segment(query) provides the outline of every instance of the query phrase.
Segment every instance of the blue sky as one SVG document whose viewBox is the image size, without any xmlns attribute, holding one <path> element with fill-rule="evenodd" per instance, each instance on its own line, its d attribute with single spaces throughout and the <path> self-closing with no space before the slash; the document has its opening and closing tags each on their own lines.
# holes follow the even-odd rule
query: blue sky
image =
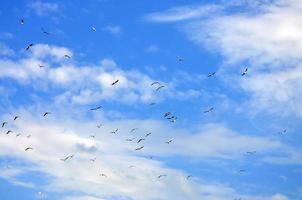
<svg viewBox="0 0 302 200">
<path fill-rule="evenodd" d="M 302 200 L 301 149 L 302 87 L 302 67 L 300 63 L 302 54 L 301 19 L 302 3 L 298 0 L 281 0 L 187 1 L 180 0 L 150 1 L 125 1 L 107 0 L 67 1 L 3 1 L 0 10 L 0 100 L 1 122 L 8 122 L 1 128 L 0 141 L 0 200 L 26 199 L 81 200 L 148 200 L 185 199 L 226 200 L 230 199 L 253 200 Z M 176 122 L 171 122 L 163 116 L 168 112 L 177 117 Z M 249 68 L 246 75 L 241 75 L 245 68 Z M 102 106 L 100 110 L 90 111 L 97 106 Z M 29 50 L 25 50 L 30 43 L 34 44 Z M 165 87 L 156 91 L 160 84 Z M 51 113 L 43 118 L 45 111 Z M 215 71 L 214 77 L 207 76 Z M 117 134 L 110 133 L 118 128 Z M 31 146 L 33 150 L 23 151 Z M 140 151 L 134 149 L 144 146 Z M 159 84 L 151 85 L 156 80 Z M 213 107 L 212 111 L 203 113 Z M 66 161 L 59 160 L 68 157 Z M 6 134 L 9 129 L 12 133 Z"/>
</svg>

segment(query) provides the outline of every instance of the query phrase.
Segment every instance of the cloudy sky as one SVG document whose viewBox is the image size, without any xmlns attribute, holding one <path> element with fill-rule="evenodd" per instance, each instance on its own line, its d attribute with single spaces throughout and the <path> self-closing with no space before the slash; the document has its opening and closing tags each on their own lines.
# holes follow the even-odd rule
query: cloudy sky
<svg viewBox="0 0 302 200">
<path fill-rule="evenodd" d="M 40 199 L 63 200 L 230 200 L 302 200 L 302 124 L 302 4 L 301 0 L 189 0 L 141 1 L 94 0 L 38 1 L 3 0 L 0 10 L 0 126 L 0 200 L 31 200 Z M 172 113 L 167 117 L 176 116 L 172 120 L 164 117 L 167 112 Z M 244 69 L 248 68 L 247 74 L 242 76 Z M 99 105 L 103 108 L 91 111 Z M 51 113 L 43 116 L 46 111 Z M 160 83 L 151 85 L 155 81 Z"/>
</svg>

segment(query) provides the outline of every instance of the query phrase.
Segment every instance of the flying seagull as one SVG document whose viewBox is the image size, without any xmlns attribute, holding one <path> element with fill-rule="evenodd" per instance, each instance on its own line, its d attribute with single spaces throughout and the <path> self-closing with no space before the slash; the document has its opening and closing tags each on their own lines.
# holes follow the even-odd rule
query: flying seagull
<svg viewBox="0 0 302 200">
<path fill-rule="evenodd" d="M 166 86 L 162 85 L 160 86 L 155 90 L 158 91 Z"/>
<path fill-rule="evenodd" d="M 112 85 L 114 85 L 118 83 L 120 81 L 118 79 L 111 84 Z"/>
<path fill-rule="evenodd" d="M 91 26 L 92 31 L 96 32 L 96 28 L 92 26 L 92 28 Z"/>
<path fill-rule="evenodd" d="M 18 119 L 19 117 L 20 116 L 15 116 L 14 119 L 14 121 Z"/>
<path fill-rule="evenodd" d="M 100 125 L 97 125 L 97 128 L 101 128 L 102 124 L 98 124 Z"/>
<path fill-rule="evenodd" d="M 46 112 L 42 115 L 45 117 L 47 115 L 51 114 L 51 112 Z"/>
<path fill-rule="evenodd" d="M 157 103 L 153 102 L 148 105 L 152 106 L 156 104 Z"/>
<path fill-rule="evenodd" d="M 94 138 L 95 138 L 95 135 L 92 135 L 89 137 Z"/>
<path fill-rule="evenodd" d="M 245 68 L 242 74 L 240 75 L 245 76 L 247 74 L 248 70 L 248 68 Z"/>
<path fill-rule="evenodd" d="M 191 175 L 188 175 L 186 178 L 188 181 L 191 177 Z"/>
<path fill-rule="evenodd" d="M 42 28 L 41 27 L 42 32 L 46 35 L 50 35 L 50 33 L 44 30 L 46 29 Z"/>
<path fill-rule="evenodd" d="M 135 149 L 136 151 L 140 150 L 144 148 L 144 146 L 140 146 L 142 147 L 139 147 Z"/>
<path fill-rule="evenodd" d="M 15 136 L 18 137 L 22 134 L 20 133 Z"/>
<path fill-rule="evenodd" d="M 27 147 L 25 150 L 25 151 L 32 150 L 34 149 L 31 147 Z"/>
<path fill-rule="evenodd" d="M 102 106 L 99 106 L 97 107 L 92 108 L 89 110 L 93 111 L 98 110 L 102 108 Z"/>
<path fill-rule="evenodd" d="M 99 175 L 102 177 L 106 177 L 107 179 L 107 175 L 102 173 Z"/>
<path fill-rule="evenodd" d="M 9 130 L 5 133 L 7 134 L 12 133 L 12 132 L 13 131 Z"/>
<path fill-rule="evenodd" d="M 7 123 L 7 122 L 3 122 L 2 125 L 2 129 Z"/>
<path fill-rule="evenodd" d="M 139 143 L 144 140 L 146 140 L 142 138 L 140 139 L 139 139 L 137 143 Z"/>
<path fill-rule="evenodd" d="M 237 172 L 239 173 L 243 173 L 247 171 L 242 169 Z"/>
<path fill-rule="evenodd" d="M 130 133 L 131 131 L 131 133 L 138 129 L 139 128 L 132 128 L 134 129 L 131 129 Z"/>
<path fill-rule="evenodd" d="M 183 58 L 179 57 L 178 58 L 178 62 L 183 62 Z"/>
<path fill-rule="evenodd" d="M 214 107 L 213 107 L 209 108 L 209 109 L 204 111 L 203 113 L 208 113 L 214 110 Z"/>
<path fill-rule="evenodd" d="M 31 136 L 30 134 L 25 137 L 29 138 L 31 137 Z"/>
<path fill-rule="evenodd" d="M 44 68 L 46 66 L 39 64 L 39 68 Z"/>
<path fill-rule="evenodd" d="M 166 144 L 170 144 L 173 140 L 173 139 L 170 140 L 165 142 Z"/>
<path fill-rule="evenodd" d="M 155 81 L 151 83 L 151 86 L 156 85 L 161 85 L 161 83 L 157 81 Z"/>
<path fill-rule="evenodd" d="M 147 137 L 151 135 L 153 133 L 150 132 L 146 134 L 145 137 Z"/>
<path fill-rule="evenodd" d="M 118 130 L 118 127 L 115 131 L 112 131 L 109 133 L 116 134 Z"/>
<path fill-rule="evenodd" d="M 166 112 L 164 115 L 165 118 L 172 114 L 171 112 Z"/>
<path fill-rule="evenodd" d="M 92 159 L 90 159 L 91 162 L 95 162 L 96 161 L 96 157 Z"/>
<path fill-rule="evenodd" d="M 245 153 L 247 154 L 251 154 L 249 155 L 254 154 L 257 152 L 255 151 L 249 151 L 247 152 Z"/>
<path fill-rule="evenodd" d="M 28 45 L 26 49 L 27 50 L 28 50 L 35 44 L 32 43 Z"/>
<path fill-rule="evenodd" d="M 129 138 L 125 140 L 128 141 L 132 141 L 136 138 L 130 138 L 132 139 Z"/>
<path fill-rule="evenodd" d="M 20 24 L 22 25 L 26 24 L 25 23 L 24 19 L 21 19 Z"/>
<path fill-rule="evenodd" d="M 160 179 L 162 177 L 168 176 L 166 175 L 160 175 L 156 178 Z"/>
<path fill-rule="evenodd" d="M 66 54 L 65 53 L 64 57 L 70 59 L 72 57 L 70 56 Z"/>
<path fill-rule="evenodd" d="M 285 129 L 279 132 L 277 133 L 281 135 L 282 135 L 286 133 L 287 131 L 287 129 Z"/>
<path fill-rule="evenodd" d="M 71 156 L 67 156 L 67 157 L 60 159 L 60 160 L 64 162 L 68 160 L 70 157 Z"/>
<path fill-rule="evenodd" d="M 211 72 L 213 73 L 209 73 L 207 76 L 207 77 L 211 77 L 215 75 L 217 73 L 215 72 Z"/>
</svg>

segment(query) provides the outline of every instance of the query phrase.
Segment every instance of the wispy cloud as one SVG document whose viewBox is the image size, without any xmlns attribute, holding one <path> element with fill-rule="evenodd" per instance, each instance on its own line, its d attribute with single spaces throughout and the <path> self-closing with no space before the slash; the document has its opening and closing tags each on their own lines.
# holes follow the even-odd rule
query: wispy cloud
<svg viewBox="0 0 302 200">
<path fill-rule="evenodd" d="M 120 26 L 116 25 L 107 25 L 109 26 L 105 26 L 103 29 L 103 30 L 115 35 L 120 35 L 123 31 L 123 30 Z"/>
<path fill-rule="evenodd" d="M 28 5 L 31 9 L 35 11 L 36 14 L 40 16 L 44 16 L 54 12 L 58 12 L 60 7 L 59 6 L 57 3 L 53 3 L 41 1 L 35 1 L 28 4 Z"/>
</svg>

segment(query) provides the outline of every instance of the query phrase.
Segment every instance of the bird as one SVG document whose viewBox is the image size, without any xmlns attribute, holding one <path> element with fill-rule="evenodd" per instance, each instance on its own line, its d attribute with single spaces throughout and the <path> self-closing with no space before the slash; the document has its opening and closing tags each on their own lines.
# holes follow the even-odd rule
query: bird
<svg viewBox="0 0 302 200">
<path fill-rule="evenodd" d="M 102 173 L 99 175 L 102 177 L 106 177 L 107 179 L 107 175 Z"/>
<path fill-rule="evenodd" d="M 102 124 L 98 124 L 100 125 L 97 125 L 97 128 L 101 128 Z"/>
<path fill-rule="evenodd" d="M 131 129 L 130 133 L 131 131 L 131 133 L 138 129 L 139 128 L 132 128 L 134 129 Z"/>
<path fill-rule="evenodd" d="M 151 135 L 153 133 L 150 132 L 146 134 L 145 137 L 147 137 Z"/>
<path fill-rule="evenodd" d="M 20 133 L 15 136 L 18 137 L 22 134 Z"/>
<path fill-rule="evenodd" d="M 31 43 L 26 47 L 26 50 L 28 50 L 35 44 Z"/>
<path fill-rule="evenodd" d="M 50 35 L 50 33 L 46 31 L 45 30 L 43 27 L 41 29 L 44 34 L 46 35 Z"/>
<path fill-rule="evenodd" d="M 188 175 L 186 178 L 188 181 L 191 177 L 191 175 Z"/>
<path fill-rule="evenodd" d="M 235 198 L 232 200 L 243 200 L 240 198 Z"/>
<path fill-rule="evenodd" d="M 31 136 L 30 134 L 25 137 L 29 138 L 31 137 Z"/>
<path fill-rule="evenodd" d="M 158 91 L 166 86 L 162 85 L 160 86 L 155 90 Z"/>
<path fill-rule="evenodd" d="M 19 117 L 20 116 L 15 116 L 14 119 L 14 121 L 18 119 Z"/>
<path fill-rule="evenodd" d="M 70 56 L 66 54 L 65 53 L 64 57 L 70 59 L 72 57 Z"/>
<path fill-rule="evenodd" d="M 216 73 L 217 72 L 212 72 L 208 74 L 207 77 L 211 77 L 215 75 Z"/>
<path fill-rule="evenodd" d="M 96 161 L 96 157 L 92 159 L 90 159 L 91 162 L 95 162 Z"/>
<path fill-rule="evenodd" d="M 129 138 L 125 140 L 128 141 L 132 141 L 136 138 L 130 138 L 132 139 Z"/>
<path fill-rule="evenodd" d="M 64 161 L 66 161 L 71 157 L 69 156 L 66 157 L 59 160 L 66 162 Z"/>
<path fill-rule="evenodd" d="M 31 147 L 27 147 L 25 150 L 25 151 L 32 150 L 34 149 Z"/>
<path fill-rule="evenodd" d="M 95 135 L 92 135 L 89 137 L 94 138 L 95 138 Z"/>
<path fill-rule="evenodd" d="M 117 133 L 118 129 L 115 130 L 110 132 L 110 133 L 115 134 Z"/>
<path fill-rule="evenodd" d="M 144 148 L 144 146 L 140 146 L 142 147 L 139 147 L 135 149 L 136 151 L 140 150 Z"/>
<path fill-rule="evenodd" d="M 24 19 L 21 19 L 20 24 L 22 25 L 26 24 L 25 23 Z"/>
<path fill-rule="evenodd" d="M 174 117 L 173 115 L 173 119 L 170 120 L 170 122 L 175 123 L 177 121 L 177 117 Z"/>
<path fill-rule="evenodd" d="M 247 66 L 242 73 L 241 75 L 244 76 L 247 74 L 248 70 Z"/>
<path fill-rule="evenodd" d="M 160 179 L 162 177 L 168 176 L 166 175 L 160 175 L 156 178 Z"/>
<path fill-rule="evenodd" d="M 161 85 L 161 83 L 157 81 L 155 81 L 151 83 L 151 86 L 156 85 Z"/>
<path fill-rule="evenodd" d="M 247 152 L 245 153 L 247 154 L 251 154 L 249 155 L 254 154 L 257 152 L 255 151 L 249 151 Z"/>
<path fill-rule="evenodd" d="M 178 58 L 178 62 L 183 62 L 183 58 L 179 57 Z"/>
<path fill-rule="evenodd" d="M 165 142 L 166 144 L 170 144 L 173 140 L 173 139 L 170 140 Z"/>
<path fill-rule="evenodd" d="M 43 115 L 44 118 L 45 116 L 51 114 L 51 112 L 45 112 Z"/>
<path fill-rule="evenodd" d="M 285 129 L 279 132 L 277 133 L 281 135 L 282 135 L 286 133 L 287 131 L 287 129 Z"/>
<path fill-rule="evenodd" d="M 209 109 L 204 111 L 203 113 L 208 113 L 214 110 L 214 107 L 213 107 L 209 108 Z"/>
<path fill-rule="evenodd" d="M 3 122 L 2 125 L 2 129 L 7 123 L 9 122 Z"/>
<path fill-rule="evenodd" d="M 5 133 L 7 134 L 12 133 L 12 132 L 13 131 L 9 130 Z"/>
<path fill-rule="evenodd" d="M 112 86 L 118 83 L 120 81 L 118 79 L 116 80 L 111 84 Z"/>
<path fill-rule="evenodd" d="M 237 172 L 239 173 L 243 173 L 247 171 L 242 169 Z"/>
<path fill-rule="evenodd" d="M 156 104 L 157 103 L 153 102 L 148 105 L 151 106 L 152 106 Z"/>
<path fill-rule="evenodd" d="M 98 106 L 93 108 L 89 109 L 92 111 L 98 110 L 102 108 L 102 106 Z"/>
<path fill-rule="evenodd" d="M 171 112 L 166 112 L 164 115 L 165 118 L 172 114 Z"/>
<path fill-rule="evenodd" d="M 92 26 L 92 28 L 91 26 L 92 31 L 96 32 L 96 28 Z"/>
<path fill-rule="evenodd" d="M 144 140 L 146 140 L 142 138 L 140 139 L 139 139 L 137 143 L 139 143 Z"/>
</svg>

